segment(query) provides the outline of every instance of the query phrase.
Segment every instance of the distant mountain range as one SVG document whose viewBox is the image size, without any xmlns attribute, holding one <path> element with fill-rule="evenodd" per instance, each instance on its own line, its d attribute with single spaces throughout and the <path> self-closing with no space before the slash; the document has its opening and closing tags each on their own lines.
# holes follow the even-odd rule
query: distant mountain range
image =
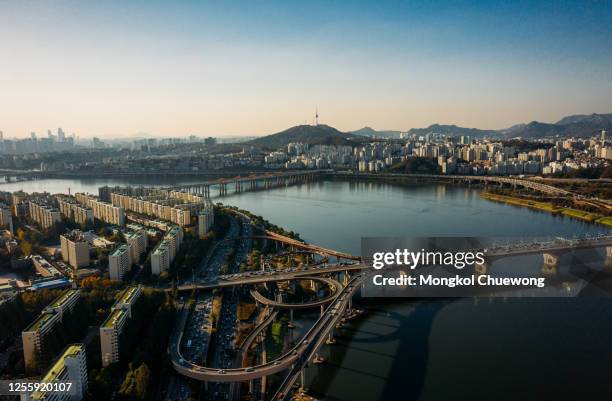
<svg viewBox="0 0 612 401">
<path fill-rule="evenodd" d="M 425 128 L 412 128 L 406 132 L 411 135 L 415 134 L 421 136 L 431 133 L 437 133 L 454 136 L 466 135 L 474 138 L 486 136 L 495 136 L 501 139 L 517 138 L 536 139 L 556 135 L 580 137 L 587 137 L 598 134 L 602 129 L 612 132 L 612 114 L 573 115 L 565 117 L 555 123 L 545 123 L 534 121 L 527 124 L 518 124 L 506 129 L 498 130 L 491 130 L 461 127 L 454 125 L 447 125 L 433 124 Z M 368 126 L 355 131 L 343 132 L 327 125 L 320 124 L 315 126 L 311 125 L 301 125 L 293 127 L 278 133 L 258 138 L 245 142 L 245 144 L 267 148 L 279 148 L 293 142 L 299 142 L 315 144 L 352 145 L 363 142 L 368 138 L 399 138 L 401 131 L 389 130 L 378 131 Z"/>
<path fill-rule="evenodd" d="M 565 117 L 555 123 L 545 123 L 534 121 L 527 124 L 519 124 L 504 130 L 498 132 L 505 137 L 520 137 L 533 139 L 556 135 L 583 137 L 587 137 L 598 134 L 603 128 L 607 131 L 612 130 L 612 114 L 593 114 L 589 115 L 574 115 Z"/>
<path fill-rule="evenodd" d="M 379 131 L 367 126 L 357 130 L 353 131 L 349 131 L 350 134 L 361 136 L 377 138 L 400 138 L 401 131 L 389 130 L 385 130 Z"/>
<path fill-rule="evenodd" d="M 413 134 L 421 136 L 431 133 L 436 133 L 454 136 L 466 136 L 477 137 L 498 135 L 498 132 L 494 130 L 485 130 L 474 128 L 469 128 L 459 127 L 455 125 L 447 125 L 433 124 L 426 128 L 413 128 L 406 132 L 411 135 Z"/>
</svg>

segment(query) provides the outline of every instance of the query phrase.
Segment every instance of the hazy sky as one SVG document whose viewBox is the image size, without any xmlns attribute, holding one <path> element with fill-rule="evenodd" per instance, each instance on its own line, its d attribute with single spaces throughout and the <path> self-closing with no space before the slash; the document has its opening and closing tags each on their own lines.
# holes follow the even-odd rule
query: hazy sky
<svg viewBox="0 0 612 401">
<path fill-rule="evenodd" d="M 567 114 L 612 112 L 612 1 L 546 2 L 525 1 L 469 2 L 252 1 L 177 2 L 131 1 L 26 2 L 17 0 L 0 2 L 0 128 L 6 136 L 23 136 L 59 127 L 82 136 L 119 136 L 143 132 L 160 135 L 237 135 L 271 133 L 312 120 L 317 105 L 321 121 L 345 131 L 368 125 L 378 129 L 407 129 L 441 122 L 481 128 L 503 128 L 518 122 L 555 121 Z"/>
</svg>

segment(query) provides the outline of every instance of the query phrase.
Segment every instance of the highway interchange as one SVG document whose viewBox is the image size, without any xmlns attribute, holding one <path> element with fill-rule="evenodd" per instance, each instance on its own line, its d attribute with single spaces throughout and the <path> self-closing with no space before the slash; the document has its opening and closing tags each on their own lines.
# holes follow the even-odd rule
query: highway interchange
<svg viewBox="0 0 612 401">
<path fill-rule="evenodd" d="M 360 287 L 365 277 L 362 271 L 368 266 L 362 262 L 318 263 L 282 269 L 272 269 L 268 263 L 263 264 L 267 269 L 255 271 L 239 272 L 239 267 L 246 259 L 253 246 L 253 238 L 271 239 L 269 235 L 253 237 L 253 227 L 246 216 L 238 215 L 231 223 L 224 239 L 218 242 L 212 251 L 197 269 L 197 276 L 177 287 L 182 295 L 198 290 L 194 309 L 184 308 L 169 346 L 169 351 L 174 368 L 180 375 L 206 383 L 206 398 L 213 400 L 237 400 L 240 396 L 240 382 L 250 382 L 284 371 L 288 372 L 274 396 L 275 400 L 288 399 L 293 386 L 306 366 L 313 361 L 319 349 L 350 309 L 352 297 Z M 236 344 L 238 292 L 244 287 L 273 282 L 290 282 L 297 280 L 311 280 L 329 286 L 330 292 L 325 298 L 299 304 L 268 298 L 253 288 L 249 293 L 264 309 L 255 327 L 240 344 Z M 280 309 L 296 309 L 321 306 L 321 316 L 300 341 L 277 358 L 261 361 L 252 366 L 243 366 L 247 350 L 277 317 Z M 600 237 L 595 239 L 579 240 L 555 239 L 537 247 L 537 252 L 544 252 L 549 248 L 556 251 L 569 247 L 612 246 L 612 237 Z M 209 291 L 217 289 L 216 296 L 223 295 L 216 331 L 211 341 L 209 336 L 212 298 Z M 496 256 L 532 253 L 536 251 L 536 245 L 520 244 L 510 248 L 501 244 L 491 249 Z M 172 391 L 166 400 L 187 400 L 190 391 Z M 297 247 L 289 246 L 293 250 L 299 249 L 308 252 L 308 245 Z M 342 276 L 342 283 L 329 277 Z M 291 242 L 283 241 L 287 247 Z"/>
</svg>

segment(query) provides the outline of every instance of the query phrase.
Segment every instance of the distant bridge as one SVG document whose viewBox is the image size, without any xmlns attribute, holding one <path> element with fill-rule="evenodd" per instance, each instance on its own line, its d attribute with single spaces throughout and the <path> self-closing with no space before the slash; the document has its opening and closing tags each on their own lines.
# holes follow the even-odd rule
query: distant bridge
<svg viewBox="0 0 612 401">
<path fill-rule="evenodd" d="M 166 187 L 169 189 L 179 190 L 197 194 L 201 194 L 210 197 L 210 188 L 214 186 L 218 187 L 219 192 L 219 196 L 227 195 L 232 187 L 235 193 L 243 192 L 248 190 L 252 191 L 290 185 L 312 181 L 320 178 L 325 175 L 334 172 L 331 170 L 301 170 L 299 171 L 278 171 L 254 174 L 243 176 L 239 175 L 232 178 L 221 178 L 200 183 Z"/>
<path fill-rule="evenodd" d="M 572 192 L 540 182 L 523 178 L 504 176 L 488 176 L 466 175 L 448 175 L 426 174 L 411 174 L 389 173 L 363 173 L 341 172 L 335 172 L 333 175 L 337 177 L 352 178 L 377 178 L 400 179 L 409 178 L 431 180 L 472 183 L 472 182 L 488 184 L 490 183 L 523 187 L 552 195 L 561 196 L 575 196 Z"/>
</svg>

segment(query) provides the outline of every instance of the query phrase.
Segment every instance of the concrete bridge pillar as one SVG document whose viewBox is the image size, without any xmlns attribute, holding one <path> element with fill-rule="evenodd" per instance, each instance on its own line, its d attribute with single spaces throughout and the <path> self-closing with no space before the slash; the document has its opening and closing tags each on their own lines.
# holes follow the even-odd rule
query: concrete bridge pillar
<svg viewBox="0 0 612 401">
<path fill-rule="evenodd" d="M 541 274 L 547 276 L 553 276 L 557 274 L 558 272 L 558 266 L 556 265 L 551 265 L 544 263 L 541 268 Z"/>
<path fill-rule="evenodd" d="M 295 328 L 294 319 L 294 311 L 295 310 L 291 309 L 289 311 L 289 319 L 290 319 L 287 326 L 290 330 L 291 329 Z"/>
<path fill-rule="evenodd" d="M 300 391 L 305 391 L 306 385 L 306 367 L 304 367 L 300 372 Z"/>
<path fill-rule="evenodd" d="M 489 267 L 487 263 L 481 263 L 483 264 L 477 263 L 475 265 L 475 273 L 478 275 L 484 275 L 488 273 Z"/>
<path fill-rule="evenodd" d="M 610 247 L 606 247 L 606 256 L 605 267 L 608 268 L 612 268 L 612 246 L 608 246 Z"/>
<path fill-rule="evenodd" d="M 487 274 L 489 271 L 489 264 L 487 263 L 476 263 L 476 265 L 474 267 L 474 271 L 477 275 L 482 276 L 483 274 Z"/>
<path fill-rule="evenodd" d="M 545 265 L 553 266 L 557 266 L 559 261 L 560 256 L 556 254 L 551 252 L 547 252 L 543 253 L 543 260 Z"/>
<path fill-rule="evenodd" d="M 260 399 L 264 401 L 266 394 L 267 376 L 264 376 L 261 378 Z M 267 359 L 265 341 L 262 343 L 261 364 L 265 364 L 267 363 Z"/>
<path fill-rule="evenodd" d="M 249 394 L 253 394 L 254 388 L 254 380 L 252 379 L 250 380 L 249 381 Z"/>
</svg>

